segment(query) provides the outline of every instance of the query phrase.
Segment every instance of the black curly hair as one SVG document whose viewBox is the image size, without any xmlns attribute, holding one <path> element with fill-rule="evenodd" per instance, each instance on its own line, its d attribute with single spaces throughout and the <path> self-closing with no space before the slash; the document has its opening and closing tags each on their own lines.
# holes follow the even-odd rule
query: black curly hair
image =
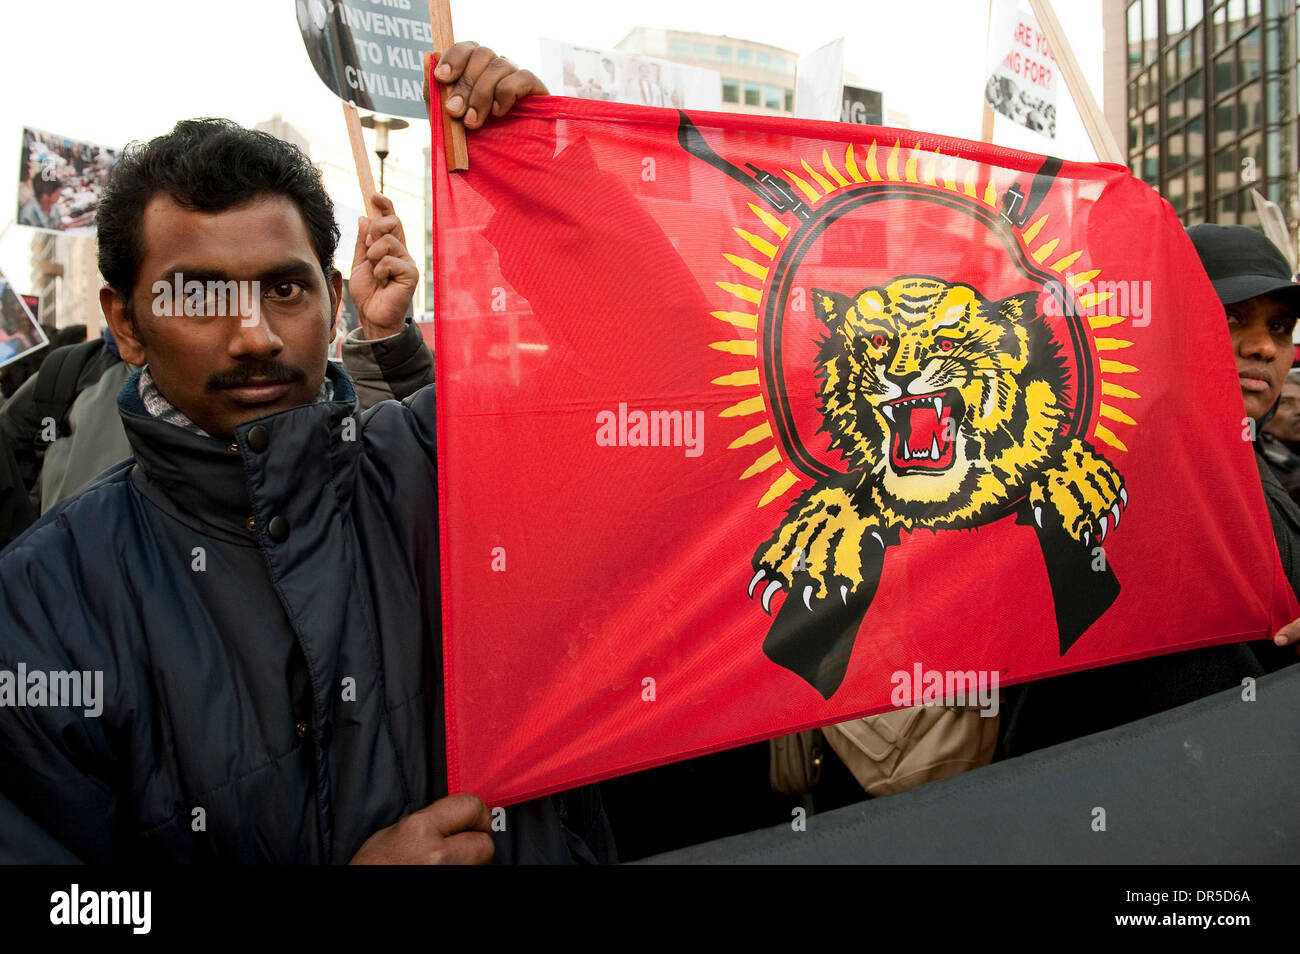
<svg viewBox="0 0 1300 954">
<path fill-rule="evenodd" d="M 196 119 L 179 121 L 171 132 L 143 144 L 134 142 L 124 150 L 106 186 L 97 213 L 99 270 L 110 287 L 129 303 L 144 253 L 142 229 L 143 211 L 153 196 L 165 191 L 179 206 L 207 213 L 222 212 L 263 195 L 284 195 L 300 209 L 325 278 L 333 277 L 333 257 L 340 238 L 332 202 L 323 185 L 320 174 L 300 148 L 263 132 L 250 130 L 225 119 Z"/>
</svg>

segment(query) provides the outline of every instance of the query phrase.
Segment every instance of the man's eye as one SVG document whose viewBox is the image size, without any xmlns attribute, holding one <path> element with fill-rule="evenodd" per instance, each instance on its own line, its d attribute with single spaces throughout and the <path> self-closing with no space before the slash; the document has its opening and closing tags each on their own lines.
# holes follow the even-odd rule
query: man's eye
<svg viewBox="0 0 1300 954">
<path fill-rule="evenodd" d="M 299 283 L 290 281 L 276 283 L 270 287 L 270 297 L 280 300 L 287 300 L 292 299 L 302 292 L 302 287 Z"/>
</svg>

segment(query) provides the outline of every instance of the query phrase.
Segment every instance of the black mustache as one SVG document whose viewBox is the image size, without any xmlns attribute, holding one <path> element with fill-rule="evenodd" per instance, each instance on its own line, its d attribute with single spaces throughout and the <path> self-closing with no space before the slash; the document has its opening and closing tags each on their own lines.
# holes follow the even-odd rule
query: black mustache
<svg viewBox="0 0 1300 954">
<path fill-rule="evenodd" d="M 302 368 L 277 362 L 268 362 L 255 365 L 242 365 L 229 371 L 214 373 L 206 382 L 205 389 L 209 392 L 253 385 L 258 386 L 301 383 L 307 381 L 307 375 Z"/>
</svg>

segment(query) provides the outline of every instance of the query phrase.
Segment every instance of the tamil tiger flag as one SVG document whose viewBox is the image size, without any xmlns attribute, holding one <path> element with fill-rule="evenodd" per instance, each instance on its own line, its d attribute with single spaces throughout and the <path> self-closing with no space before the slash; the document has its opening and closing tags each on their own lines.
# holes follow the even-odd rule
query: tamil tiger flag
<svg viewBox="0 0 1300 954">
<path fill-rule="evenodd" d="M 1182 649 L 1265 636 L 1299 614 L 1271 535 L 1222 308 L 1170 206 L 1121 166 L 1076 163 L 907 130 L 536 98 L 472 137 L 469 173 L 435 175 L 436 333 L 445 699 L 449 787 L 503 803 L 904 704 L 931 702 L 912 674 L 959 673 L 1011 683 Z"/>
</svg>

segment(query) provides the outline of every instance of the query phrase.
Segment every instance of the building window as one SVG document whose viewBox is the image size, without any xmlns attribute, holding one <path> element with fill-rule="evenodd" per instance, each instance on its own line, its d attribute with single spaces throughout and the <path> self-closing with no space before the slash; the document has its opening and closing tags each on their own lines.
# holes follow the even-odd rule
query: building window
<svg viewBox="0 0 1300 954">
<path fill-rule="evenodd" d="M 744 83 L 744 90 L 745 104 L 751 106 L 761 106 L 761 88 L 759 84 L 755 83 Z"/>
<path fill-rule="evenodd" d="M 711 47 L 708 43 L 697 42 L 693 44 L 694 57 L 698 59 L 710 59 Z"/>
<path fill-rule="evenodd" d="M 787 72 L 787 61 L 785 57 L 778 55 L 774 55 L 772 58 L 772 68 L 777 71 L 782 72 Z"/>
<path fill-rule="evenodd" d="M 737 48 L 737 62 L 741 64 L 748 65 L 752 64 L 753 60 L 753 51 L 747 48 Z"/>
<path fill-rule="evenodd" d="M 794 94 L 792 89 L 785 89 L 783 97 L 784 109 L 787 112 L 793 112 L 793 96 Z"/>
<path fill-rule="evenodd" d="M 730 79 L 722 79 L 722 101 L 728 103 L 740 103 L 740 85 L 738 80 Z"/>
<path fill-rule="evenodd" d="M 689 58 L 690 54 L 690 48 L 686 41 L 675 39 L 669 41 L 669 51 L 671 56 L 681 58 Z"/>
<path fill-rule="evenodd" d="M 715 47 L 715 52 L 717 59 L 726 62 L 732 62 L 732 47 L 725 45 L 719 45 Z"/>
<path fill-rule="evenodd" d="M 1183 6 L 1183 0 L 1166 0 L 1166 33 L 1171 39 L 1184 30 Z"/>
<path fill-rule="evenodd" d="M 771 54 L 765 51 L 759 51 L 756 55 L 756 60 L 757 64 L 760 68 L 769 69 L 771 68 Z"/>
<path fill-rule="evenodd" d="M 1135 0 L 1128 9 L 1128 16 L 1127 25 L 1129 73 L 1130 77 L 1137 74 L 1141 70 L 1142 60 L 1141 27 L 1141 0 Z"/>
<path fill-rule="evenodd" d="M 779 110 L 782 104 L 782 91 L 779 87 L 769 86 L 764 86 L 764 107 L 768 109 Z"/>
</svg>

